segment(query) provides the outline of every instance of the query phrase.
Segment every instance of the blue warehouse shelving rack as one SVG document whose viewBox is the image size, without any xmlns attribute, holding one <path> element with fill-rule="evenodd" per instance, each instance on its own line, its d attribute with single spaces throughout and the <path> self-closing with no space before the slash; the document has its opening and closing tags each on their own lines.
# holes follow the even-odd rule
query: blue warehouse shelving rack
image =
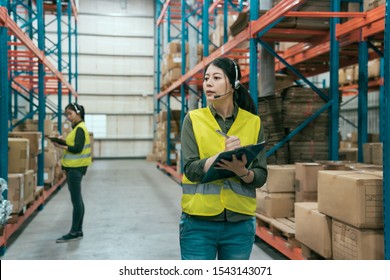
<svg viewBox="0 0 390 280">
<path fill-rule="evenodd" d="M 339 0 L 331 1 L 330 12 L 307 12 L 299 11 L 299 6 L 305 3 L 305 0 L 283 0 L 259 18 L 257 1 L 197 1 L 198 8 L 195 13 L 202 19 L 202 30 L 198 32 L 203 44 L 203 60 L 186 72 L 182 63 L 182 77 L 166 88 L 161 88 L 161 82 L 162 30 L 163 22 L 168 29 L 173 22 L 181 22 L 181 41 L 183 47 L 187 41 L 188 19 L 189 9 L 186 1 L 164 1 L 156 0 L 156 20 L 157 33 L 156 94 L 156 112 L 161 111 L 161 104 L 165 104 L 168 111 L 170 110 L 169 98 L 173 96 L 181 101 L 182 107 L 181 119 L 187 113 L 187 88 L 190 83 L 196 83 L 199 88 L 198 94 L 201 99 L 201 70 L 214 59 L 221 56 L 234 57 L 235 48 L 245 41 L 249 41 L 249 51 L 250 68 L 243 71 L 243 82 L 248 82 L 251 95 L 256 103 L 258 97 L 257 82 L 257 48 L 259 44 L 275 56 L 275 72 L 283 72 L 294 75 L 300 81 L 304 82 L 310 87 L 325 101 L 325 105 L 298 126 L 271 149 L 267 151 L 267 157 L 272 154 L 323 112 L 329 111 L 329 160 L 338 160 L 338 124 L 340 111 L 339 96 L 348 87 L 339 87 L 338 76 L 339 68 L 359 63 L 359 84 L 348 86 L 358 90 L 358 143 L 359 149 L 358 160 L 362 161 L 362 145 L 367 142 L 367 94 L 369 87 L 379 88 L 381 99 L 380 137 L 383 142 L 383 172 L 385 252 L 385 259 L 390 259 L 390 210 L 387 206 L 390 200 L 389 178 L 390 174 L 390 162 L 386 155 L 389 149 L 389 104 L 388 97 L 390 90 L 388 83 L 390 73 L 388 63 L 381 63 L 381 79 L 368 82 L 367 67 L 368 60 L 378 57 L 383 61 L 389 61 L 389 15 L 390 9 L 388 1 L 383 5 L 367 12 L 340 12 L 342 3 L 360 3 L 360 11 L 363 11 L 363 0 Z M 220 46 L 212 53 L 208 54 L 210 21 L 217 10 L 222 8 L 225 16 L 228 7 L 244 7 L 249 7 L 250 25 L 231 39 Z M 318 18 L 330 19 L 329 30 L 307 30 L 276 28 L 277 24 L 287 17 Z M 326 72 L 330 73 L 330 85 L 329 94 L 325 94 L 306 78 Z M 273 246 L 292 259 L 301 259 L 300 252 L 294 252 L 281 240 L 270 240 Z M 277 53 L 266 43 L 275 41 L 300 42 L 281 53 Z M 178 180 L 182 177 L 179 172 L 169 165 L 158 163 L 159 168 L 163 169 Z M 172 17 L 173 9 L 181 10 L 181 16 Z M 266 238 L 266 234 L 260 227 L 257 234 L 262 238 Z M 371 42 L 380 42 L 383 47 L 379 47 Z"/>
<path fill-rule="evenodd" d="M 1 110 L 0 123 L 1 134 L 0 145 L 1 152 L 0 161 L 0 177 L 7 181 L 8 175 L 8 132 L 27 119 L 32 119 L 34 115 L 38 115 L 38 129 L 44 135 L 44 120 L 46 116 L 46 110 L 50 110 L 58 120 L 58 124 L 62 123 L 62 96 L 67 94 L 70 102 L 73 97 L 77 99 L 77 9 L 74 0 L 63 1 L 23 0 L 0 0 L 0 58 L 1 62 L 0 83 L 0 106 Z M 64 178 L 48 190 L 44 190 L 28 208 L 15 224 L 8 224 L 4 227 L 2 236 L 0 236 L 1 256 L 5 253 L 7 240 L 35 210 L 42 208 L 45 201 L 63 182 L 65 178 Z M 38 168 L 37 177 L 40 188 L 44 183 L 44 157 L 43 153 L 38 156 Z M 57 22 L 57 40 L 53 41 L 45 37 L 46 32 L 45 28 L 53 22 Z M 18 111 L 18 104 L 20 100 L 26 100 L 30 106 L 27 113 Z M 62 46 L 63 42 L 68 42 L 68 62 L 63 58 Z M 47 99 L 48 94 L 58 95 L 58 105 L 54 104 Z M 62 31 L 61 24 L 66 18 L 62 15 L 66 15 L 68 29 L 66 37 Z M 48 24 L 45 24 L 46 15 L 55 15 L 55 19 Z M 16 118 L 20 119 L 16 124 L 11 121 Z M 44 146 L 44 137 L 40 145 Z M 54 65 L 52 61 L 56 61 L 58 65 Z M 2 195 L 7 199 L 7 193 Z M 61 133 L 60 124 L 58 128 Z"/>
</svg>

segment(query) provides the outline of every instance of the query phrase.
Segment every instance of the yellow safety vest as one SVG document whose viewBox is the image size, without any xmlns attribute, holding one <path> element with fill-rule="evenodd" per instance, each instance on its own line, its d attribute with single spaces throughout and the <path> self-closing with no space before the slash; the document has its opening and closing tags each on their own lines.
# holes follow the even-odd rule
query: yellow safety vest
<svg viewBox="0 0 390 280">
<path fill-rule="evenodd" d="M 219 214 L 226 209 L 239 213 L 253 216 L 256 209 L 256 193 L 254 188 L 247 188 L 242 186 L 240 179 L 236 176 L 208 183 L 192 182 L 183 174 L 182 181 L 183 194 L 181 203 L 183 212 L 191 215 L 208 216 L 213 216 Z M 203 108 L 195 110 L 189 112 L 193 127 L 194 134 L 198 145 L 200 159 L 211 157 L 225 149 L 225 139 L 215 131 L 220 128 L 209 108 Z M 239 109 L 237 116 L 227 135 L 234 135 L 239 137 L 242 146 L 253 144 L 257 143 L 261 124 L 260 118 L 240 108 Z"/>
<path fill-rule="evenodd" d="M 80 153 L 76 154 L 65 151 L 61 160 L 62 166 L 67 167 L 80 167 L 89 166 L 92 162 L 91 156 L 91 152 L 90 139 L 89 134 L 84 122 L 80 122 L 69 134 L 66 138 L 66 144 L 70 146 L 75 146 L 75 140 L 77 128 L 81 128 L 84 132 L 85 136 L 85 143 L 83 149 Z"/>
</svg>

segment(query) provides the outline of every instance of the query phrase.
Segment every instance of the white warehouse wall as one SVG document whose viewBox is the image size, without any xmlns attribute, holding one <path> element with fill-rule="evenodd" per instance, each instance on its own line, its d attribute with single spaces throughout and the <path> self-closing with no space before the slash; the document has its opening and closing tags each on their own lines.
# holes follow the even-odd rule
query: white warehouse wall
<svg viewBox="0 0 390 280">
<path fill-rule="evenodd" d="M 78 17 L 78 102 L 85 107 L 88 121 L 93 123 L 91 127 L 99 127 L 99 131 L 95 137 L 94 152 L 95 158 L 120 158 L 145 157 L 152 150 L 154 101 L 153 97 L 154 87 L 154 0 L 113 0 L 109 1 L 95 0 L 84 0 L 79 2 Z M 46 35 L 52 42 L 57 42 L 57 25 L 47 26 Z M 63 40 L 62 49 L 64 61 L 68 61 L 68 40 Z M 63 38 L 68 35 L 67 16 L 64 16 L 64 22 L 62 26 Z M 62 108 L 68 104 L 68 96 L 62 96 Z M 53 95 L 48 97 L 53 103 L 58 103 L 58 97 Z M 57 67 L 56 56 L 51 60 Z M 46 22 L 51 20 L 50 16 L 46 16 Z M 50 46 L 49 40 L 45 45 Z M 63 72 L 67 75 L 66 68 Z"/>
</svg>

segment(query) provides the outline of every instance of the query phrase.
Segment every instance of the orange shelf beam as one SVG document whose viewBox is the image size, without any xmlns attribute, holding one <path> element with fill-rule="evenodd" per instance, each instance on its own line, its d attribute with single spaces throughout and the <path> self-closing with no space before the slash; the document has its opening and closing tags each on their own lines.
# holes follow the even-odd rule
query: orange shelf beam
<svg viewBox="0 0 390 280">
<path fill-rule="evenodd" d="M 170 3 L 170 0 L 166 0 L 166 2 L 165 2 L 162 10 L 156 23 L 156 26 L 158 26 L 162 23 L 166 12 Z"/>
<path fill-rule="evenodd" d="M 359 31 L 361 28 L 369 26 L 369 25 L 374 23 L 377 21 L 383 20 L 385 16 L 385 5 L 381 5 L 381 6 L 367 12 L 366 11 L 366 16 L 363 18 L 358 18 L 352 19 L 342 24 L 337 24 L 336 29 L 336 38 L 339 39 L 343 36 L 348 34 L 354 31 Z"/>
<path fill-rule="evenodd" d="M 33 42 L 19 27 L 9 16 L 6 8 L 0 6 L 0 24 L 6 27 L 39 59 L 44 65 L 50 69 L 50 70 L 58 79 L 62 83 L 71 91 L 74 96 L 78 97 L 78 94 L 72 86 L 56 68 L 46 57 L 43 51 L 38 48 Z"/>
<path fill-rule="evenodd" d="M 361 18 L 366 17 L 366 12 L 317 12 L 313 11 L 309 12 L 305 11 L 291 11 L 286 14 L 285 17 L 294 17 L 315 18 Z"/>
<path fill-rule="evenodd" d="M 182 179 L 182 175 L 177 172 L 176 168 L 175 168 L 171 166 L 166 165 L 159 162 L 156 162 L 158 168 L 164 170 L 172 176 L 173 176 L 175 180 L 179 183 L 180 183 Z"/>
<path fill-rule="evenodd" d="M 293 247 L 281 237 L 275 235 L 265 227 L 261 226 L 256 226 L 256 235 L 263 240 L 280 252 L 290 259 L 293 260 L 305 260 L 305 259 L 302 255 L 302 253 L 301 248 L 297 247 Z"/>
</svg>

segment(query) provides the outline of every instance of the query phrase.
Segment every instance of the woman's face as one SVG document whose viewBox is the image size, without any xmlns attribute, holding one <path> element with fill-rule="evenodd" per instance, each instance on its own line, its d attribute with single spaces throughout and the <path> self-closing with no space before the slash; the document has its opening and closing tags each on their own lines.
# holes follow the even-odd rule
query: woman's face
<svg viewBox="0 0 390 280">
<path fill-rule="evenodd" d="M 73 110 L 69 109 L 66 109 L 65 114 L 65 115 L 67 118 L 71 123 L 75 123 L 80 120 L 80 116 Z"/>
<path fill-rule="evenodd" d="M 231 96 L 231 93 L 233 93 L 233 89 L 225 74 L 222 69 L 217 67 L 214 65 L 210 65 L 207 70 L 205 74 L 203 85 L 203 89 L 206 95 L 207 101 L 221 100 Z"/>
</svg>

